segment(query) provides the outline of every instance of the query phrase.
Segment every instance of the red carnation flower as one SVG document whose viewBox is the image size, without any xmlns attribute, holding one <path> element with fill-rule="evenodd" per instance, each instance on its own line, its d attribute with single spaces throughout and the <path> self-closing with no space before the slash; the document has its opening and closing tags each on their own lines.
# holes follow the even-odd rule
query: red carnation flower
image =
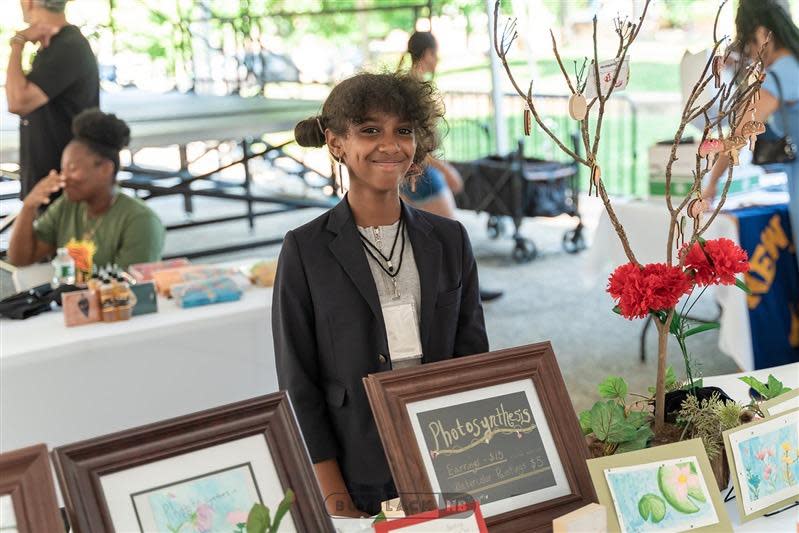
<svg viewBox="0 0 799 533">
<path fill-rule="evenodd" d="M 686 270 L 693 274 L 693 279 L 695 283 L 702 286 L 719 284 L 726 285 L 731 285 L 735 283 L 735 275 L 749 271 L 749 266 L 747 253 L 732 241 L 725 238 L 705 241 L 703 244 L 699 242 L 683 246 L 680 253 L 684 258 Z"/>
<path fill-rule="evenodd" d="M 617 299 L 621 298 L 624 288 L 631 282 L 631 278 L 638 276 L 640 277 L 641 269 L 633 263 L 628 263 L 618 267 L 609 278 L 609 284 L 607 290 L 613 298 Z"/>
<path fill-rule="evenodd" d="M 670 309 L 676 306 L 682 296 L 690 291 L 692 285 L 689 277 L 684 273 L 680 267 L 668 265 L 664 263 L 656 263 L 646 265 L 643 272 L 647 289 L 646 303 L 648 308 L 654 310 Z"/>
<path fill-rule="evenodd" d="M 631 263 L 628 263 L 617 268 L 610 277 L 607 290 L 617 302 L 622 316 L 629 319 L 646 317 L 651 310 L 672 309 L 678 302 L 681 296 L 685 294 L 690 290 L 691 284 L 690 278 L 678 267 L 670 266 L 662 263 L 645 265 L 642 269 Z"/>
<path fill-rule="evenodd" d="M 704 249 L 712 262 L 716 275 L 716 283 L 724 285 L 730 285 L 735 284 L 736 279 L 735 274 L 744 273 L 749 270 L 748 256 L 746 252 L 729 239 L 723 238 L 705 241 Z"/>
<path fill-rule="evenodd" d="M 696 284 L 703 286 L 714 284 L 716 275 L 713 266 L 709 261 L 707 255 L 698 241 L 691 244 L 685 244 L 681 249 L 680 254 L 684 259 L 684 264 L 687 270 L 693 274 L 693 279 Z"/>
</svg>

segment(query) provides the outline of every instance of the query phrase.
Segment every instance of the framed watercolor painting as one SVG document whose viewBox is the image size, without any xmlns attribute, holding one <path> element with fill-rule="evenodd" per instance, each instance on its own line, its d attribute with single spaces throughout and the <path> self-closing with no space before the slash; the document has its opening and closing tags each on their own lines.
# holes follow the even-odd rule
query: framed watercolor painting
<svg viewBox="0 0 799 533">
<path fill-rule="evenodd" d="M 214 531 L 244 532 L 247 514 L 255 502 L 275 510 L 289 488 L 296 494 L 296 501 L 280 526 L 287 531 L 312 532 L 333 532 L 332 522 L 326 512 L 303 440 L 286 393 L 273 394 L 61 447 L 54 449 L 56 469 L 70 519 L 76 530 L 85 533 L 121 531 L 132 532 L 164 531 L 186 533 Z"/>
<path fill-rule="evenodd" d="M 491 532 L 514 532 L 523 529 L 549 528 L 553 519 L 592 502 L 595 498 L 586 466 L 588 451 L 550 343 L 542 343 L 501 351 L 459 358 L 391 372 L 371 375 L 364 379 L 369 400 L 406 515 L 443 508 L 453 501 L 477 500 Z"/>
<path fill-rule="evenodd" d="M 667 531 L 673 532 L 690 531 L 731 531 L 731 526 L 706 453 L 700 438 L 687 441 L 589 460 L 588 466 L 600 503 L 607 508 L 607 526 L 610 531 L 632 532 Z"/>
<path fill-rule="evenodd" d="M 744 522 L 777 510 L 799 500 L 799 408 L 755 421 L 724 432 L 725 448 L 730 466 L 736 495 L 736 499 L 741 521 Z"/>
<path fill-rule="evenodd" d="M 44 444 L 32 446 L 0 454 L 0 533 L 35 533 L 47 531 L 64 531 L 65 526 L 58 506 L 48 452 Z"/>
<path fill-rule="evenodd" d="M 795 389 L 760 404 L 760 408 L 764 415 L 769 416 L 773 416 L 790 410 L 799 408 L 799 389 Z"/>
</svg>

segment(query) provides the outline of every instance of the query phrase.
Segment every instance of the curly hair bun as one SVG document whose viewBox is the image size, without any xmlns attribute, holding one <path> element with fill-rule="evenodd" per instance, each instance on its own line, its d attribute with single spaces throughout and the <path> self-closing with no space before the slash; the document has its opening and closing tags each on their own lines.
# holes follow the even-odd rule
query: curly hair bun
<svg viewBox="0 0 799 533">
<path fill-rule="evenodd" d="M 297 123 L 294 129 L 295 140 L 300 146 L 307 147 L 321 147 L 325 145 L 326 140 L 317 117 L 310 117 Z"/>
<path fill-rule="evenodd" d="M 98 108 L 83 110 L 73 120 L 72 126 L 73 134 L 76 138 L 81 139 L 97 144 L 113 148 L 118 152 L 127 146 L 130 141 L 130 130 L 127 124 L 113 114 L 101 112 Z"/>
</svg>

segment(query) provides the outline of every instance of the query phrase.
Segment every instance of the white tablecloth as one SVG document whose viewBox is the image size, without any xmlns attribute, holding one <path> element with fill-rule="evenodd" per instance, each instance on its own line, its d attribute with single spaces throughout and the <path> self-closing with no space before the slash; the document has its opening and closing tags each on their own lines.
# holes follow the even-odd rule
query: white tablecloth
<svg viewBox="0 0 799 533">
<path fill-rule="evenodd" d="M 249 289 L 240 301 L 182 310 L 173 301 L 160 299 L 158 313 L 138 316 L 126 322 L 101 323 L 65 328 L 61 311 L 54 311 L 23 321 L 0 320 L 0 451 L 6 451 L 41 442 L 53 447 L 277 391 L 271 324 L 271 289 Z"/>
<path fill-rule="evenodd" d="M 642 263 L 665 262 L 669 222 L 668 212 L 663 199 L 642 201 L 614 202 L 614 209 L 625 230 L 631 247 L 638 261 Z M 734 286 L 714 287 L 714 294 L 722 310 L 719 335 L 719 348 L 735 360 L 741 369 L 753 369 L 754 365 L 748 312 L 745 293 Z M 607 213 L 603 211 L 591 247 L 586 256 L 585 279 L 591 283 L 604 282 L 616 267 L 629 261 L 611 224 Z M 739 243 L 737 221 L 733 216 L 721 213 L 715 220 L 703 237 L 709 239 L 724 237 Z"/>
</svg>

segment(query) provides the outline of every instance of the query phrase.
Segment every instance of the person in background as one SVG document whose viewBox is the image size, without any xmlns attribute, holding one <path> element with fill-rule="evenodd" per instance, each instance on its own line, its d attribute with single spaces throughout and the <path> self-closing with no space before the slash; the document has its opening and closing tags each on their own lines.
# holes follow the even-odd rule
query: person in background
<svg viewBox="0 0 799 533">
<path fill-rule="evenodd" d="M 438 146 L 437 127 L 443 109 L 433 86 L 405 73 L 381 74 L 362 73 L 337 84 L 326 99 L 320 115 L 303 120 L 295 126 L 295 139 L 300 146 L 328 147 L 331 157 L 348 170 L 350 188 L 339 204 L 316 219 L 286 234 L 279 258 L 273 291 L 272 326 L 279 386 L 290 395 L 329 513 L 352 516 L 379 513 L 380 503 L 397 495 L 362 380 L 367 374 L 424 364 L 489 351 L 479 290 L 478 271 L 466 230 L 459 222 L 415 209 L 399 198 L 400 183 L 416 178 L 428 154 Z"/>
<path fill-rule="evenodd" d="M 61 159 L 62 172 L 51 171 L 45 178 L 37 183 L 24 200 L 22 209 L 15 220 L 8 250 L 8 261 L 17 266 L 26 266 L 52 256 L 59 247 L 94 250 L 93 263 L 99 266 L 110 264 L 125 268 L 132 264 L 160 260 L 165 231 L 157 215 L 140 200 L 121 193 L 116 186 L 116 176 L 120 164 L 119 153 L 130 141 L 130 131 L 126 124 L 115 116 L 94 109 L 82 112 L 73 121 L 73 138 L 63 152 Z M 51 195 L 63 190 L 64 194 L 51 202 Z M 40 206 L 51 205 L 38 219 Z"/>
<path fill-rule="evenodd" d="M 20 115 L 20 152 L 19 156 L 21 185 L 20 198 L 24 199 L 39 180 L 43 179 L 51 170 L 60 171 L 61 153 L 72 138 L 71 129 L 72 119 L 84 109 L 99 107 L 99 78 L 97 62 L 88 42 L 77 27 L 68 23 L 64 11 L 67 0 L 20 0 L 24 21 L 30 25 L 10 38 L 10 50 L 5 87 L 9 112 Z M 22 67 L 23 49 L 28 42 L 39 44 L 30 72 L 24 73 Z"/>
<path fill-rule="evenodd" d="M 763 58 L 766 69 L 766 77 L 761 87 L 760 97 L 753 107 L 755 120 L 768 123 L 769 128 L 778 136 L 790 135 L 794 143 L 799 142 L 799 29 L 780 0 L 741 0 L 736 15 L 736 44 L 743 53 L 755 58 L 768 38 Z M 789 209 L 794 244 L 799 244 L 799 157 L 784 167 L 788 175 Z M 719 191 L 718 183 L 726 175 L 730 160 L 726 154 L 721 154 L 711 171 L 708 184 L 703 192 L 703 197 L 712 200 Z M 783 131 L 782 116 L 784 112 L 788 131 Z"/>
<path fill-rule="evenodd" d="M 463 180 L 459 172 L 450 164 L 430 154 L 425 161 L 426 165 L 422 174 L 413 186 L 407 182 L 402 185 L 400 191 L 406 201 L 417 208 L 455 220 L 455 203 L 454 196 L 463 190 Z M 406 55 L 411 58 L 410 74 L 424 81 L 431 81 L 434 76 L 438 61 L 438 44 L 432 32 L 416 32 L 410 36 L 406 53 L 401 58 L 398 70 L 402 70 Z M 503 291 L 481 289 L 480 293 L 482 301 L 490 301 L 502 297 Z"/>
</svg>

